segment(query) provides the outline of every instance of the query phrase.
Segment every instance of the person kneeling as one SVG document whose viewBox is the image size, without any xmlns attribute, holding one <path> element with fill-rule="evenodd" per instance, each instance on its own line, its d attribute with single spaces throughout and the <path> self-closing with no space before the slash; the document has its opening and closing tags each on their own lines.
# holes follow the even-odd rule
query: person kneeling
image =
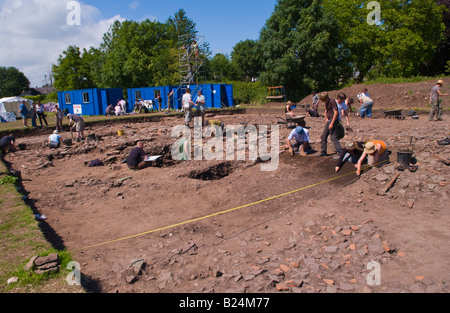
<svg viewBox="0 0 450 313">
<path fill-rule="evenodd" d="M 299 126 L 293 130 L 288 137 L 287 140 L 288 145 L 290 154 L 294 157 L 295 152 L 298 151 L 300 152 L 300 155 L 305 156 L 309 153 L 310 153 L 312 149 L 309 143 L 309 131 L 306 129 L 300 126 Z M 295 138 L 296 143 L 292 144 L 291 145 L 291 140 Z"/>
<path fill-rule="evenodd" d="M 52 149 L 56 149 L 60 148 L 61 142 L 61 138 L 58 130 L 55 130 L 52 135 L 50 135 L 48 140 L 49 148 Z"/>
<path fill-rule="evenodd" d="M 127 165 L 130 170 L 140 170 L 146 168 L 150 162 L 146 162 L 147 156 L 143 149 L 144 145 L 143 142 L 138 142 L 136 148 L 132 149 L 127 159 Z"/>
</svg>

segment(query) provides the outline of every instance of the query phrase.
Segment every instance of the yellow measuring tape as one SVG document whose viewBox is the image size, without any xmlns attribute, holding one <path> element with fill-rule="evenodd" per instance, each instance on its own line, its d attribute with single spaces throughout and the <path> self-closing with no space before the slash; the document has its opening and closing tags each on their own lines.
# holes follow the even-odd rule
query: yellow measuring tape
<svg viewBox="0 0 450 313">
<path fill-rule="evenodd" d="M 114 243 L 138 237 L 156 232 L 173 228 L 198 221 L 206 219 L 235 211 L 258 204 L 276 199 L 311 188 L 348 176 L 357 172 L 355 171 L 317 183 L 295 190 L 278 195 L 262 200 L 247 204 L 227 210 L 197 218 L 171 225 L 145 232 L 125 237 L 105 242 L 93 245 L 71 251 L 75 252 Z M 361 170 L 365 170 L 379 165 L 388 162 L 388 160 L 366 167 Z"/>
</svg>

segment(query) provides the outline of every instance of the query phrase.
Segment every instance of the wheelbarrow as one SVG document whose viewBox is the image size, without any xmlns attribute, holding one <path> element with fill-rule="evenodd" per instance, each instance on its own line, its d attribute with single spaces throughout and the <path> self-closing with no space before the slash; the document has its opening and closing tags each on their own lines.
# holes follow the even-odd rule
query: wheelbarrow
<svg viewBox="0 0 450 313">
<path fill-rule="evenodd" d="M 398 109 L 400 110 L 394 110 L 386 111 L 384 112 L 385 116 L 386 117 L 399 119 L 403 119 L 405 118 L 402 112 L 402 109 Z"/>
<path fill-rule="evenodd" d="M 283 124 L 286 124 L 286 128 L 291 129 L 298 127 L 296 126 L 306 127 L 306 123 L 305 120 L 306 114 L 301 114 L 303 115 L 296 115 L 290 116 L 292 115 L 286 115 L 286 118 L 284 119 L 280 117 L 277 117 L 283 121 Z"/>
</svg>

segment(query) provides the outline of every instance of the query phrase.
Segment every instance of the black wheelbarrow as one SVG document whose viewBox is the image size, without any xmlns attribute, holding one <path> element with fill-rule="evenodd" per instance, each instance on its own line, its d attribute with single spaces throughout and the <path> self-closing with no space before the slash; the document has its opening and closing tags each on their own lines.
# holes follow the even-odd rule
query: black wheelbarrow
<svg viewBox="0 0 450 313">
<path fill-rule="evenodd" d="M 301 114 L 303 115 L 286 115 L 286 118 L 284 119 L 280 117 L 277 117 L 283 121 L 283 122 L 281 123 L 286 124 L 286 128 L 291 129 L 298 127 L 296 126 L 306 127 L 306 121 L 305 123 L 306 114 Z"/>
</svg>

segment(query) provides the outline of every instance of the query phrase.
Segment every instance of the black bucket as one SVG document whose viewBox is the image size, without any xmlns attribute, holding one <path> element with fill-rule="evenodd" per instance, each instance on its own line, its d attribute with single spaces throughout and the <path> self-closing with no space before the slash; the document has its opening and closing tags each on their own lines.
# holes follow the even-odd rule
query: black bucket
<svg viewBox="0 0 450 313">
<path fill-rule="evenodd" d="M 19 149 L 23 151 L 24 150 L 26 150 L 26 144 L 22 143 L 20 144 L 18 144 Z"/>
<path fill-rule="evenodd" d="M 398 150 L 397 153 L 397 162 L 400 164 L 409 166 L 412 156 L 413 152 L 414 151 L 405 149 L 406 150 Z"/>
</svg>

